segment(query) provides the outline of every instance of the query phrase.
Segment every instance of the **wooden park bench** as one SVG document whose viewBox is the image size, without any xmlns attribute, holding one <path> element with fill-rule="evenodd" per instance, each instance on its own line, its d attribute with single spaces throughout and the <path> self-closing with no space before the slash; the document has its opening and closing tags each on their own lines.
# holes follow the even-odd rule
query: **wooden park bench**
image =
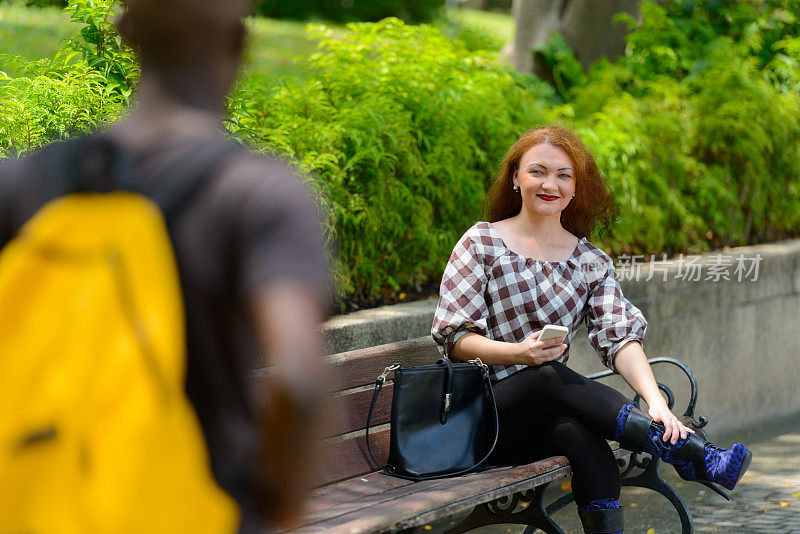
<svg viewBox="0 0 800 534">
<path fill-rule="evenodd" d="M 358 533 L 411 531 L 460 533 L 485 525 L 506 523 L 527 525 L 525 532 L 533 532 L 538 528 L 547 533 L 563 533 L 550 516 L 574 500 L 570 491 L 551 502 L 545 502 L 544 493 L 550 483 L 572 473 L 565 457 L 553 457 L 525 465 L 495 468 L 452 478 L 415 482 L 392 477 L 381 472 L 369 461 L 364 434 L 368 410 L 376 377 L 387 367 L 395 363 L 410 366 L 434 363 L 441 356 L 430 336 L 417 339 L 335 354 L 328 357 L 329 376 L 338 391 L 329 398 L 330 413 L 339 414 L 329 425 L 328 437 L 324 442 L 318 486 L 309 497 L 309 509 L 302 527 L 294 532 Z M 693 521 L 686 503 L 660 475 L 661 460 L 645 454 L 632 454 L 614 443 L 614 451 L 621 469 L 622 485 L 649 488 L 662 494 L 672 503 L 680 518 L 683 534 L 693 532 Z M 382 460 L 388 456 L 391 382 L 386 382 L 374 416 L 370 437 L 377 459 Z M 683 421 L 698 430 L 708 424 L 705 416 L 693 420 L 698 386 L 691 370 L 682 362 L 669 358 L 653 358 L 651 364 L 670 363 L 685 371 L 691 385 L 690 399 Z M 674 402 L 673 392 L 665 385 L 659 384 L 672 409 Z M 611 376 L 611 370 L 589 375 L 593 379 Z"/>
</svg>

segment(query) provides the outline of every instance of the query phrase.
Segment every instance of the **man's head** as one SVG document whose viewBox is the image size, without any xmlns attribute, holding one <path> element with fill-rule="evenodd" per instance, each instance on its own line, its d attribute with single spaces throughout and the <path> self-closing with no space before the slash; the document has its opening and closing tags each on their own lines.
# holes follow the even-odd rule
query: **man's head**
<svg viewBox="0 0 800 534">
<path fill-rule="evenodd" d="M 251 11 L 252 0 L 122 0 L 125 9 L 118 22 L 119 33 L 130 44 L 140 51 L 144 75 L 158 78 L 166 90 L 185 104 L 206 109 L 218 110 L 236 74 L 244 42 L 244 28 L 241 19 Z"/>
</svg>

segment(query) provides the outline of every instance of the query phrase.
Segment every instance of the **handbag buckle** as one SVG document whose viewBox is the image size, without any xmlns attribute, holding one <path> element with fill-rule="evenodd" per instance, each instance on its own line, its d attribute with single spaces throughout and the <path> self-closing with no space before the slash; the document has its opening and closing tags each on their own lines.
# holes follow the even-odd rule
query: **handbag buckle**
<svg viewBox="0 0 800 534">
<path fill-rule="evenodd" d="M 488 375 L 489 369 L 487 365 L 480 360 L 480 358 L 475 358 L 477 359 L 470 360 L 466 363 L 478 365 L 483 371 L 485 375 Z"/>
<path fill-rule="evenodd" d="M 377 380 L 384 383 L 389 373 L 394 371 L 400 368 L 400 364 L 395 363 L 385 368 L 383 372 L 379 376 Z"/>
</svg>

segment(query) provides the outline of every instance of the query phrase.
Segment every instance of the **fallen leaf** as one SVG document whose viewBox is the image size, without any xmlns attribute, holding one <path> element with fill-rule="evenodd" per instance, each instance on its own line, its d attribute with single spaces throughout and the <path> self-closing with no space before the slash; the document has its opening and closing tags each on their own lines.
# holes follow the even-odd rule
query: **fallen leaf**
<svg viewBox="0 0 800 534">
<path fill-rule="evenodd" d="M 780 501 L 780 505 L 781 507 L 785 507 L 789 506 L 789 503 L 785 501 Z"/>
<path fill-rule="evenodd" d="M 647 530 L 646 534 L 656 534 L 655 529 L 651 528 Z"/>
<path fill-rule="evenodd" d="M 425 525 L 424 528 L 424 530 L 428 531 L 432 530 L 432 526 L 430 525 Z"/>
<path fill-rule="evenodd" d="M 561 490 L 564 491 L 569 491 L 572 489 L 570 481 L 566 481 L 561 484 Z"/>
<path fill-rule="evenodd" d="M 638 506 L 638 504 L 634 502 L 632 502 L 631 504 L 630 502 L 630 507 L 634 508 Z"/>
<path fill-rule="evenodd" d="M 791 497 L 800 497 L 800 492 L 796 492 L 798 493 L 793 493 L 792 492 Z"/>
</svg>

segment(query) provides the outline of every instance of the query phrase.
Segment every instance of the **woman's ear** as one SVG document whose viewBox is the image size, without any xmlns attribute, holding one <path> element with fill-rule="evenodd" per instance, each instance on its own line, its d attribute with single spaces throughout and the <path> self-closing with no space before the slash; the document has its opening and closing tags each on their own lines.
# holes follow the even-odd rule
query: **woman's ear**
<svg viewBox="0 0 800 534">
<path fill-rule="evenodd" d="M 518 179 L 518 170 L 515 170 L 513 175 L 512 178 L 512 186 L 519 186 Z"/>
</svg>

